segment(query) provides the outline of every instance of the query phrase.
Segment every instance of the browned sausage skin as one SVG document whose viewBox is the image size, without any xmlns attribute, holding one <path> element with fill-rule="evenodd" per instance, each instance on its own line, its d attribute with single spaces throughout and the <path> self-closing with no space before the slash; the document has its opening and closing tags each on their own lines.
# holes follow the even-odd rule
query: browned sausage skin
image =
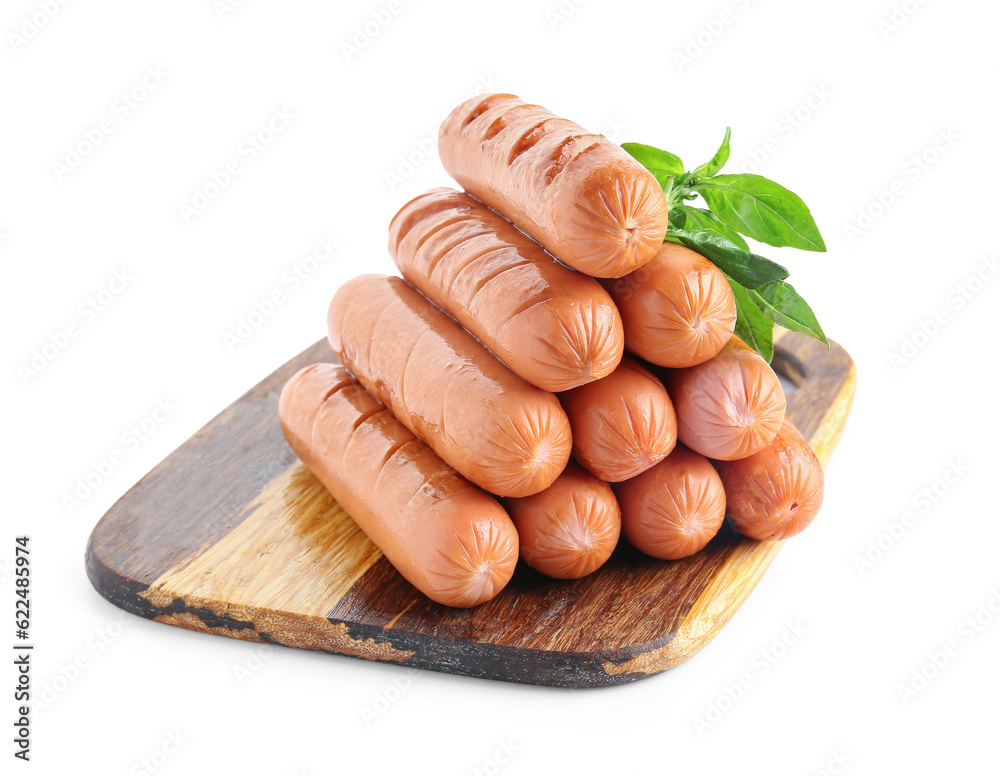
<svg viewBox="0 0 1000 776">
<path fill-rule="evenodd" d="M 655 376 L 631 357 L 625 356 L 616 370 L 608 377 L 561 394 L 559 398 L 570 420 L 572 430 L 574 456 L 589 472 L 607 482 L 617 482 L 630 478 L 655 465 L 669 454 L 674 447 L 678 434 L 674 408 L 666 389 Z"/>
<path fill-rule="evenodd" d="M 562 391 L 596 380 L 612 372 L 622 357 L 624 342 L 621 318 L 608 293 L 595 280 L 559 264 L 537 244 L 502 217 L 467 194 L 440 187 L 419 196 L 403 207 L 392 220 L 389 232 L 389 250 L 404 277 L 433 302 L 454 317 L 517 375 L 545 391 Z"/>
<path fill-rule="evenodd" d="M 677 416 L 679 440 L 696 452 L 716 460 L 733 460 L 746 457 L 764 448 L 774 437 L 781 425 L 785 410 L 785 397 L 777 376 L 766 361 L 734 335 L 715 357 L 694 367 L 663 371 L 664 382 L 673 400 Z"/>
<path fill-rule="evenodd" d="M 279 418 L 284 434 L 295 453 L 408 581 L 437 603 L 460 607 L 474 606 L 495 596 L 510 580 L 518 557 L 518 538 L 512 522 L 497 501 L 461 477 L 391 415 L 389 411 L 364 390 L 345 368 L 332 364 L 316 364 L 302 369 L 286 383 L 279 400 Z"/>
<path fill-rule="evenodd" d="M 565 467 L 572 447 L 569 421 L 554 395 L 529 385 L 512 373 L 467 331 L 400 278 L 365 274 L 346 283 L 336 292 L 328 313 L 329 341 L 342 362 L 373 395 L 445 461 L 473 483 L 497 495 L 518 497 L 530 495 L 548 487 Z"/>
<path fill-rule="evenodd" d="M 697 553 L 715 536 L 724 521 L 726 510 L 726 497 L 720 477 L 707 459 L 679 444 L 665 460 L 638 476 L 613 486 L 622 511 L 623 531 L 626 539 L 642 552 L 661 559 L 679 559 Z"/>
<path fill-rule="evenodd" d="M 588 575 L 605 563 L 617 545 L 621 528 L 621 514 L 611 486 L 590 475 L 571 460 L 565 470 L 548 489 L 532 496 L 518 499 L 505 499 L 504 504 L 519 533 L 521 557 L 537 571 L 553 578 L 574 579 Z"/>
<path fill-rule="evenodd" d="M 619 277 L 641 266 L 652 257 L 664 239 L 668 224 L 666 196 L 654 176 L 616 144 L 542 108 L 506 93 L 475 97 L 461 104 L 444 120 L 439 135 L 439 154 L 446 170 L 467 191 L 508 218 L 568 266 L 596 277 Z"/>
<path fill-rule="evenodd" d="M 623 278 L 602 281 L 621 313 L 624 322 L 626 346 L 629 350 L 652 364 L 674 368 L 690 367 L 704 362 L 716 355 L 732 336 L 736 321 L 735 299 L 725 276 L 714 264 L 696 252 L 683 246 L 667 242 L 648 263 Z"/>
<path fill-rule="evenodd" d="M 716 464 L 726 491 L 730 517 L 735 528 L 744 535 L 761 540 L 779 540 L 788 538 L 800 532 L 812 522 L 822 505 L 824 485 L 824 471 L 813 450 L 792 422 L 786 418 L 774 439 L 762 450 L 744 459 Z"/>
</svg>

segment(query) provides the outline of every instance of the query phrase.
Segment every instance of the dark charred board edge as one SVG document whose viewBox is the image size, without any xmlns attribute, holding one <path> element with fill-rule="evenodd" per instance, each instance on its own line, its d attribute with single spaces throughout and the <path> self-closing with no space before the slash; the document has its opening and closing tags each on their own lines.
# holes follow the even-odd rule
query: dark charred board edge
<svg viewBox="0 0 1000 776">
<path fill-rule="evenodd" d="M 390 644 L 396 649 L 414 653 L 405 661 L 377 660 L 442 672 L 512 682 L 576 688 L 623 684 L 654 675 L 688 658 L 710 640 L 745 600 L 773 557 L 773 551 L 743 593 L 713 626 L 709 637 L 670 656 L 669 649 L 680 628 L 652 641 L 608 651 L 570 652 L 514 647 L 429 634 L 410 633 L 328 616 L 329 623 L 344 626 L 352 638 Z M 223 422 L 231 409 L 248 401 L 266 398 L 275 391 L 300 367 L 317 360 L 335 360 L 324 339 L 311 346 L 245 394 L 215 418 L 119 499 L 94 529 L 87 546 L 86 565 L 89 581 L 106 600 L 133 614 L 151 619 L 178 613 L 190 613 L 214 633 L 245 639 L 253 633 L 254 639 L 280 645 L 281 641 L 269 634 L 255 632 L 253 623 L 218 615 L 208 608 L 191 607 L 178 597 L 167 607 L 158 608 L 141 595 L 149 585 L 120 575 L 104 563 L 95 546 L 102 526 L 110 528 L 115 520 L 126 516 L 131 499 L 152 474 L 162 471 L 173 456 L 184 453 L 205 440 L 211 440 L 214 426 Z M 822 413 L 813 413 L 799 427 L 810 440 L 835 410 L 845 419 L 854 393 L 855 368 L 849 356 L 836 344 L 828 354 L 825 347 L 805 337 L 785 335 L 776 345 L 775 367 L 801 388 L 789 396 L 789 408 L 823 409 Z M 606 664 L 619 665 L 656 651 L 665 652 L 656 670 L 607 673 Z M 159 571 L 164 571 L 186 558 L 170 554 L 170 564 Z M 248 504 L 256 495 L 255 487 L 246 491 L 244 503 Z M 843 426 L 830 435 L 831 451 Z M 191 545 L 187 558 L 199 552 L 201 545 Z"/>
<path fill-rule="evenodd" d="M 382 660 L 374 661 L 484 679 L 572 688 L 606 686 L 634 681 L 645 676 L 639 672 L 614 676 L 608 675 L 601 666 L 606 662 L 619 662 L 635 657 L 643 651 L 665 644 L 674 634 L 660 641 L 623 650 L 582 653 L 555 653 L 551 651 L 509 647 L 446 637 L 412 634 L 328 618 L 332 625 L 344 625 L 350 637 L 359 641 L 371 640 L 378 644 L 390 644 L 394 649 L 415 653 L 406 661 Z M 168 615 L 185 613 L 194 615 L 208 628 L 216 629 L 215 634 L 246 640 L 246 631 L 252 631 L 261 641 L 284 647 L 280 639 L 265 632 L 256 631 L 253 623 L 218 614 L 205 607 L 192 607 L 178 597 L 165 607 L 156 607 L 142 595 L 147 586 L 124 578 L 108 568 L 87 551 L 87 574 L 98 593 L 109 602 L 134 615 L 153 620 Z M 344 657 L 341 653 L 329 652 Z"/>
<path fill-rule="evenodd" d="M 655 642 L 613 651 L 565 652 L 515 647 L 423 634 L 415 634 L 332 619 L 332 623 L 345 625 L 353 638 L 391 644 L 396 649 L 415 652 L 413 656 L 404 662 L 394 664 L 483 679 L 566 688 L 583 688 L 609 686 L 633 682 L 651 675 L 639 672 L 607 674 L 603 664 L 624 662 L 638 656 L 643 652 L 664 646 L 676 635 L 672 633 Z"/>
<path fill-rule="evenodd" d="M 89 579 L 99 594 L 113 604 L 132 614 L 149 619 L 173 614 L 188 613 L 195 615 L 207 628 L 219 628 L 231 631 L 255 630 L 254 623 L 236 619 L 229 615 L 219 615 L 207 608 L 190 607 L 180 598 L 175 598 L 167 607 L 156 607 L 141 594 L 147 590 L 148 586 L 134 580 L 126 579 L 107 567 L 93 554 L 89 545 L 86 556 L 86 566 Z"/>
<path fill-rule="evenodd" d="M 328 618 L 332 625 L 344 625 L 351 638 L 360 641 L 371 640 L 378 644 L 390 644 L 394 649 L 415 653 L 406 661 L 374 660 L 383 663 L 491 680 L 569 688 L 609 686 L 635 681 L 648 675 L 642 673 L 606 674 L 603 663 L 628 660 L 650 649 L 665 645 L 674 634 L 656 642 L 622 650 L 584 653 L 562 652 L 509 647 L 446 637 L 412 634 Z M 185 613 L 193 615 L 216 634 L 244 640 L 251 630 L 261 641 L 284 647 L 279 638 L 265 632 L 256 631 L 253 623 L 218 614 L 205 607 L 192 607 L 176 597 L 169 606 L 158 608 L 141 595 L 147 586 L 122 577 L 106 567 L 88 551 L 87 562 L 88 575 L 97 592 L 109 602 L 134 615 L 153 620 L 168 615 Z M 334 652 L 329 653 L 343 657 L 353 657 Z"/>
</svg>

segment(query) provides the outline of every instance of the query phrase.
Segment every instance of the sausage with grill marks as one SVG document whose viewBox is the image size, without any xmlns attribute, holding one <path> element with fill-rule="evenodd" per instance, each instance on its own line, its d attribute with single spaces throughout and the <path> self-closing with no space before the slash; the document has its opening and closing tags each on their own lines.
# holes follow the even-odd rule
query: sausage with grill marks
<svg viewBox="0 0 1000 776">
<path fill-rule="evenodd" d="M 378 403 L 341 365 L 322 363 L 303 368 L 286 383 L 279 400 L 279 419 L 286 438 L 296 454 L 396 568 L 410 582 L 433 601 L 450 606 L 471 607 L 494 597 L 510 580 L 519 554 L 518 536 L 512 522 L 496 500 L 461 477 Z"/>
<path fill-rule="evenodd" d="M 544 109 L 506 93 L 474 97 L 459 105 L 444 121 L 439 132 L 439 153 L 445 169 L 465 190 L 510 220 L 568 266 L 595 277 L 620 277 L 640 267 L 658 251 L 668 227 L 668 209 L 664 192 L 654 176 L 618 145 Z"/>
<path fill-rule="evenodd" d="M 624 342 L 621 317 L 607 292 L 595 280 L 559 264 L 538 245 L 501 216 L 467 194 L 440 187 L 419 196 L 403 207 L 392 220 L 389 232 L 389 250 L 404 277 L 432 301 L 455 318 L 515 373 L 542 390 L 563 391 L 602 378 L 614 370 L 622 357 Z"/>
<path fill-rule="evenodd" d="M 564 469 L 571 452 L 570 424 L 556 397 L 524 382 L 493 356 L 478 340 L 401 278 L 365 274 L 348 281 L 335 294 L 328 312 L 329 339 L 336 354 L 362 385 L 420 439 L 427 443 L 441 458 L 469 480 L 497 496 L 523 497 L 546 489 Z"/>
</svg>

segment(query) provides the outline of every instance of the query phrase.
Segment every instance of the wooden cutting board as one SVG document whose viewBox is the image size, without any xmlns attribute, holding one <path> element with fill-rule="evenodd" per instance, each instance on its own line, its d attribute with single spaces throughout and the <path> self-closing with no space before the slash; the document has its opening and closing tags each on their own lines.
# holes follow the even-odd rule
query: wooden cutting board
<svg viewBox="0 0 1000 776">
<path fill-rule="evenodd" d="M 284 365 L 216 417 L 127 492 L 95 526 L 86 553 L 87 574 L 99 593 L 118 607 L 158 622 L 250 641 L 272 643 L 485 678 L 555 686 L 588 687 L 630 682 L 666 670 L 694 654 L 723 627 L 752 589 L 782 545 L 745 539 L 725 528 L 704 551 L 682 561 L 660 561 L 643 556 L 623 542 L 605 567 L 583 580 L 553 581 L 520 564 L 511 583 L 493 600 L 471 610 L 449 608 L 433 603 L 409 586 L 288 448 L 278 425 L 277 402 L 282 384 L 304 364 L 336 360 L 324 339 Z M 854 394 L 855 370 L 849 355 L 835 343 L 830 351 L 810 338 L 782 331 L 776 342 L 775 368 L 800 387 L 788 395 L 788 413 L 826 464 L 844 427 Z M 837 516 L 821 513 L 811 530 L 824 530 Z M 331 664 L 331 670 L 346 670 L 349 664 Z"/>
</svg>

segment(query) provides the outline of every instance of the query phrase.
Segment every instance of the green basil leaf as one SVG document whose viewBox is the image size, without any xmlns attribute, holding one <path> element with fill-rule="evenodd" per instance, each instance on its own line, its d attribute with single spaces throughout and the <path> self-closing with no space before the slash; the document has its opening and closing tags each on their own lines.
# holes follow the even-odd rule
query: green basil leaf
<svg viewBox="0 0 1000 776">
<path fill-rule="evenodd" d="M 651 172 L 656 178 L 662 187 L 666 188 L 667 178 L 679 176 L 684 173 L 684 165 L 680 158 L 669 152 L 647 145 L 636 143 L 624 143 L 621 147 Z"/>
<path fill-rule="evenodd" d="M 708 232 L 683 229 L 668 232 L 667 237 L 700 253 L 713 262 L 724 272 L 745 287 L 756 288 L 773 281 L 787 278 L 789 274 L 787 269 L 764 257 L 745 250 L 720 235 Z"/>
<path fill-rule="evenodd" d="M 753 174 L 730 174 L 697 180 L 692 186 L 705 200 L 712 212 L 730 228 L 764 243 L 777 247 L 787 246 L 813 251 L 826 251 L 826 246 L 807 206 L 797 195 L 769 179 Z"/>
<path fill-rule="evenodd" d="M 732 278 L 727 276 L 735 298 L 737 314 L 735 333 L 743 342 L 756 351 L 769 363 L 773 360 L 773 330 L 774 322 L 763 314 L 750 297 L 747 290 Z"/>
<path fill-rule="evenodd" d="M 713 158 L 693 171 L 694 176 L 699 177 L 711 177 L 719 173 L 729 159 L 730 153 L 730 146 L 731 128 L 727 127 L 724 139 Z"/>
<path fill-rule="evenodd" d="M 686 205 L 676 204 L 670 213 L 671 219 L 670 224 L 672 228 L 685 229 L 692 231 L 703 231 L 715 233 L 727 239 L 747 252 L 749 247 L 745 239 L 741 235 L 725 226 L 711 211 Z M 673 220 L 673 214 L 680 210 L 678 217 L 679 223 L 674 227 Z"/>
<path fill-rule="evenodd" d="M 811 336 L 829 346 L 829 342 L 813 312 L 807 303 L 790 284 L 779 280 L 748 291 L 748 295 L 765 316 L 784 328 Z"/>
</svg>

